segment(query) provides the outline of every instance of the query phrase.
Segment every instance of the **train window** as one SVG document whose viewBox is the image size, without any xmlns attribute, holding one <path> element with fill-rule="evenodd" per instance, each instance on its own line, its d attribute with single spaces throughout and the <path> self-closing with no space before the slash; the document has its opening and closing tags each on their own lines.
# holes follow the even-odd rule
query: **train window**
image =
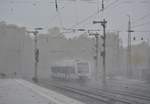
<svg viewBox="0 0 150 104">
<path fill-rule="evenodd" d="M 84 62 L 80 63 L 77 63 L 77 65 L 78 73 L 82 74 L 89 73 L 89 64 L 87 63 L 82 63 Z"/>
<path fill-rule="evenodd" d="M 51 67 L 51 69 L 52 73 L 75 73 L 75 68 L 72 66 L 55 66 Z"/>
</svg>

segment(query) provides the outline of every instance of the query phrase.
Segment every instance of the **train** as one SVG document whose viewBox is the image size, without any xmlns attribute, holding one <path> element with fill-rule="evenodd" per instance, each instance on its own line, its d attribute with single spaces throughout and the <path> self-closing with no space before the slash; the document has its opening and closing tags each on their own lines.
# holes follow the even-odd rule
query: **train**
<svg viewBox="0 0 150 104">
<path fill-rule="evenodd" d="M 91 77 L 91 67 L 90 62 L 81 60 L 64 60 L 60 62 L 58 62 L 55 64 L 51 66 L 51 77 L 54 78 L 66 80 L 89 80 Z"/>
</svg>

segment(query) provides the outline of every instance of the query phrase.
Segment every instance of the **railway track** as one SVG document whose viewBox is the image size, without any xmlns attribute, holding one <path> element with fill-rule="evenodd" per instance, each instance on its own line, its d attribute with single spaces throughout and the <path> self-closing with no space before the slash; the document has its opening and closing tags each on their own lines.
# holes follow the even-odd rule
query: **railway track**
<svg viewBox="0 0 150 104">
<path fill-rule="evenodd" d="M 131 83 L 133 84 L 129 83 L 128 83 L 124 81 L 117 81 L 113 82 L 109 81 L 107 82 L 112 84 L 109 85 L 114 85 L 118 84 L 123 87 L 127 87 L 128 89 L 132 88 L 131 89 L 135 88 L 134 89 L 148 92 L 150 93 L 150 84 L 146 84 L 142 85 L 143 84 Z"/>
<path fill-rule="evenodd" d="M 150 85 L 148 84 L 144 85 L 136 84 L 129 84 L 126 82 L 118 81 L 120 82 L 108 84 L 110 86 L 112 86 L 110 88 L 112 92 L 118 94 L 116 93 L 120 94 L 119 93 L 133 97 L 141 98 L 147 100 L 149 100 L 150 98 Z M 102 90 L 101 88 L 100 90 Z"/>
<path fill-rule="evenodd" d="M 64 85 L 51 83 L 47 81 L 45 82 L 44 80 L 44 84 L 45 83 L 51 86 L 56 87 L 60 89 L 61 89 L 74 93 L 84 96 L 94 99 L 99 100 L 99 101 L 104 103 L 107 104 L 150 104 L 150 102 L 149 98 L 139 97 L 141 96 L 130 95 L 130 96 L 126 94 L 118 93 L 120 92 L 106 91 L 102 90 L 98 89 L 99 90 L 93 89 L 95 90 L 90 90 L 86 91 L 88 90 L 79 89 L 67 86 Z"/>
<path fill-rule="evenodd" d="M 97 89 L 95 89 L 93 90 L 100 91 L 101 91 L 114 94 L 127 96 L 130 97 L 141 99 L 145 100 L 150 101 L 150 96 L 140 95 L 139 95 L 136 93 L 131 92 L 127 91 L 117 90 L 111 90 L 113 89 L 109 90 Z"/>
<path fill-rule="evenodd" d="M 98 90 L 94 89 L 93 92 L 95 90 L 95 92 L 105 95 L 112 96 L 117 98 L 120 99 L 120 98 L 130 101 L 142 104 L 150 104 L 150 98 L 146 96 L 146 97 L 135 95 L 134 95 L 127 93 L 123 93 L 119 91 L 120 92 L 117 92 L 112 90 L 106 91 L 108 90 L 102 90 L 98 89 Z"/>
</svg>

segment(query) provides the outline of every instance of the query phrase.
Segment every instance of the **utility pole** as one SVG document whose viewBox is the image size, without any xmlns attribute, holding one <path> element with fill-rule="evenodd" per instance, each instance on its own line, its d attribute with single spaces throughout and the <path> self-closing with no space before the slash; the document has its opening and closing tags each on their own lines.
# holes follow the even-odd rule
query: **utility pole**
<svg viewBox="0 0 150 104">
<path fill-rule="evenodd" d="M 94 35 L 96 40 L 95 48 L 96 52 L 95 50 L 96 54 L 95 56 L 94 54 L 95 66 L 95 71 L 96 69 L 95 74 L 95 80 L 98 80 L 99 74 L 99 70 L 98 72 L 99 68 L 98 66 L 99 60 L 99 34 L 97 33 L 92 33 L 88 34 L 91 36 Z"/>
<path fill-rule="evenodd" d="M 102 65 L 103 63 L 102 77 L 102 81 L 105 86 L 106 82 L 106 24 L 107 22 L 104 18 L 103 21 L 93 21 L 93 25 L 94 24 L 100 23 L 102 25 L 103 29 L 103 36 L 100 37 L 103 39 L 103 45 L 102 43 L 103 48 L 103 52 L 102 50 L 101 55 L 103 57 L 103 61 Z M 105 7 L 104 4 L 104 0 L 102 0 L 102 4 L 101 2 L 102 6 L 102 10 L 103 12 Z"/>
<path fill-rule="evenodd" d="M 102 53 L 101 51 L 101 55 L 103 58 L 103 72 L 102 70 L 103 76 L 102 77 L 103 79 L 102 80 L 104 85 L 106 81 L 106 24 L 107 22 L 104 18 L 103 21 L 93 21 L 93 24 L 100 23 L 102 25 L 103 29 L 103 36 L 100 37 L 103 39 L 103 45 L 102 43 L 103 49 Z"/>
<path fill-rule="evenodd" d="M 106 25 L 107 21 L 104 19 L 105 20 L 101 21 L 101 24 L 103 28 L 103 34 L 104 34 L 103 39 L 104 43 L 103 41 L 103 55 L 102 53 L 103 59 L 103 82 L 105 85 L 106 79 Z"/>
<path fill-rule="evenodd" d="M 128 42 L 127 55 L 127 77 L 130 78 L 131 78 L 133 74 L 132 69 L 131 56 L 131 33 L 135 31 L 131 30 L 131 22 L 130 15 L 128 15 L 129 19 L 128 24 Z"/>
<path fill-rule="evenodd" d="M 42 30 L 42 28 L 35 28 L 34 31 L 28 31 L 28 33 L 33 33 L 34 37 L 34 57 L 35 61 L 34 66 L 34 76 L 32 80 L 36 83 L 38 83 L 39 79 L 38 81 L 38 69 L 39 55 L 39 50 L 37 46 L 38 40 L 38 36 L 37 36 L 39 32 L 38 30 Z"/>
</svg>

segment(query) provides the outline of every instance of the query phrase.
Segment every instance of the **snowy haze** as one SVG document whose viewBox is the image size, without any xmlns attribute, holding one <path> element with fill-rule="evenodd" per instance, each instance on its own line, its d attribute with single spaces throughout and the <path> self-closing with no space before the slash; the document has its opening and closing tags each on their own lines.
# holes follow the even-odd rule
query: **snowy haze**
<svg viewBox="0 0 150 104">
<path fill-rule="evenodd" d="M 108 22 L 107 27 L 107 31 L 121 31 L 119 36 L 123 37 L 125 44 L 126 42 L 127 36 L 128 16 L 126 15 L 130 15 L 133 23 L 132 25 L 137 27 L 133 28 L 136 31 L 148 31 L 150 27 L 149 21 L 150 13 L 150 1 L 148 0 L 104 0 L 106 9 L 103 14 L 100 11 L 99 15 L 96 15 L 89 19 L 85 22 L 75 26 L 73 25 L 79 23 L 86 18 L 91 15 L 99 9 L 97 8 L 101 9 L 101 0 L 58 0 L 58 12 L 56 12 L 55 4 L 55 0 L 0 0 L 0 19 L 1 21 L 5 21 L 9 23 L 16 24 L 29 28 L 42 27 L 47 31 L 48 28 L 51 28 L 55 26 L 67 28 L 77 28 L 98 29 L 102 29 L 101 25 L 96 24 L 92 24 L 93 20 L 101 20 L 104 16 Z M 148 40 L 149 36 L 149 32 L 136 32 L 132 34 L 139 37 L 144 36 L 144 40 Z M 140 26 L 135 26 L 137 25 L 142 25 Z M 145 17 L 142 19 L 140 18 Z"/>
</svg>

